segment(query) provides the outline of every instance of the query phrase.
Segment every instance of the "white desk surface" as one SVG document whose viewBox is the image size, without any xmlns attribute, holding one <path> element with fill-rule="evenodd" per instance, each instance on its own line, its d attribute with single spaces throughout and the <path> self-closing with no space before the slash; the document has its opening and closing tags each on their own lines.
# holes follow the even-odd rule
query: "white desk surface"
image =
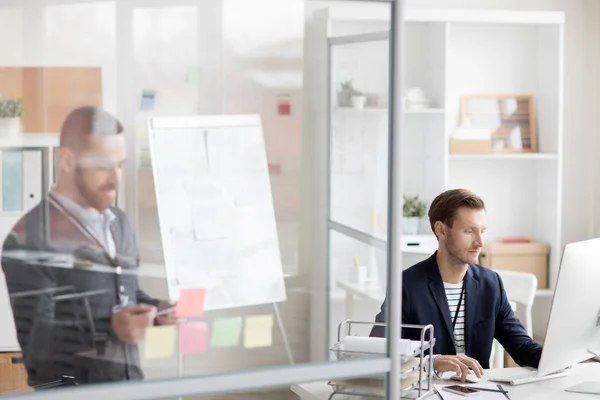
<svg viewBox="0 0 600 400">
<path fill-rule="evenodd" d="M 600 397 L 595 395 L 583 394 L 566 392 L 565 389 L 575 385 L 584 381 L 600 381 L 600 363 L 596 362 L 586 362 L 575 365 L 568 376 L 539 382 L 515 386 L 511 386 L 507 384 L 502 385 L 509 393 L 511 400 L 547 400 L 551 399 L 570 400 L 593 399 L 600 399 Z M 291 390 L 295 393 L 303 400 L 327 400 L 332 393 L 332 389 L 325 381 L 312 383 L 291 385 Z M 508 368 L 504 369 L 499 369 L 485 370 L 484 379 L 495 373 L 501 373 L 505 374 L 508 371 L 518 373 L 521 368 Z M 331 400 L 354 400 L 367 399 L 358 396 L 336 395 Z M 456 382 L 448 380 L 434 380 L 434 384 L 455 384 Z M 440 398 L 438 394 L 434 394 L 426 398 L 436 400 Z"/>
</svg>

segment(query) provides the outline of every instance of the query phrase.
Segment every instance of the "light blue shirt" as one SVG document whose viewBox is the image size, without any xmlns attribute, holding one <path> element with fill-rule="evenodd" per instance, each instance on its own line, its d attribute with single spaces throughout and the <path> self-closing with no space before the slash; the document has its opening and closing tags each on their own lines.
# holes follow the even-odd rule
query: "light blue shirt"
<svg viewBox="0 0 600 400">
<path fill-rule="evenodd" d="M 52 189 L 52 194 L 62 207 L 75 216 L 80 223 L 101 243 L 111 257 L 116 257 L 116 245 L 110 227 L 112 222 L 116 219 L 116 215 L 109 209 L 100 214 L 94 213 L 86 210 L 65 196 Z"/>
</svg>

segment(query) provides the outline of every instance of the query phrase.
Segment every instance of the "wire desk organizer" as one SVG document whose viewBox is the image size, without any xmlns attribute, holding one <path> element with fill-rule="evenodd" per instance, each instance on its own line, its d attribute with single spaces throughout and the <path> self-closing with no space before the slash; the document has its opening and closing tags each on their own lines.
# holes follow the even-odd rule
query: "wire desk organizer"
<svg viewBox="0 0 600 400">
<path fill-rule="evenodd" d="M 400 378 L 401 392 L 401 399 L 423 399 L 435 391 L 432 384 L 433 362 L 431 357 L 426 357 L 426 352 L 433 349 L 435 342 L 433 325 L 401 325 L 401 329 L 420 329 L 420 343 L 407 354 L 401 354 L 401 374 Z M 376 398 L 385 398 L 384 376 L 379 375 L 366 378 L 338 380 L 328 382 L 333 391 L 328 400 L 332 400 L 335 395 L 352 395 Z M 345 350 L 342 335 L 346 327 L 348 336 L 352 336 L 352 325 L 386 326 L 384 323 L 345 320 L 339 324 L 337 342 L 330 349 L 335 355 L 338 360 L 371 357 L 382 357 L 381 353 L 363 352 Z"/>
</svg>

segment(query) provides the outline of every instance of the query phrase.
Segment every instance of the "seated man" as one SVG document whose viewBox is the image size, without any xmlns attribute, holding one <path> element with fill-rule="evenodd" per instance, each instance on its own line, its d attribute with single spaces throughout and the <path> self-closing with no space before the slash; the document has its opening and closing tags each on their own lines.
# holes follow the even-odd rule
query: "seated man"
<svg viewBox="0 0 600 400">
<path fill-rule="evenodd" d="M 437 251 L 429 258 L 403 271 L 402 324 L 433 324 L 436 341 L 434 349 L 434 367 L 436 372 L 455 371 L 465 379 L 470 368 L 480 378 L 484 368 L 488 368 L 493 339 L 497 339 L 519 365 L 537 367 L 542 353 L 542 346 L 531 339 L 519 320 L 515 317 L 506 295 L 501 278 L 496 272 L 476 264 L 482 247 L 487 226 L 484 201 L 470 191 L 459 189 L 447 191 L 437 196 L 430 206 L 429 215 L 431 227 L 439 242 Z M 418 333 L 413 330 L 404 330 L 401 337 L 419 340 Z M 385 337 L 385 328 L 377 326 L 372 329 L 371 336 Z M 385 322 L 385 301 L 376 317 L 376 322 Z"/>
</svg>

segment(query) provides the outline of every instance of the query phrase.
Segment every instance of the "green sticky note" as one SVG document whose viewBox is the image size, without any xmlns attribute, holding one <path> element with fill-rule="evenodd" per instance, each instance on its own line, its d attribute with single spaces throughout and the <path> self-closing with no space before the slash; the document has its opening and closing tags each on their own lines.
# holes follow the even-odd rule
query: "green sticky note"
<svg viewBox="0 0 600 400">
<path fill-rule="evenodd" d="M 239 345 L 242 327 L 242 317 L 234 317 L 232 318 L 223 318 L 215 320 L 211 331 L 210 348 L 218 348 L 235 347 Z"/>
<path fill-rule="evenodd" d="M 186 79 L 188 83 L 196 85 L 199 85 L 201 81 L 201 77 L 202 73 L 200 68 L 190 68 L 187 73 Z"/>
</svg>

